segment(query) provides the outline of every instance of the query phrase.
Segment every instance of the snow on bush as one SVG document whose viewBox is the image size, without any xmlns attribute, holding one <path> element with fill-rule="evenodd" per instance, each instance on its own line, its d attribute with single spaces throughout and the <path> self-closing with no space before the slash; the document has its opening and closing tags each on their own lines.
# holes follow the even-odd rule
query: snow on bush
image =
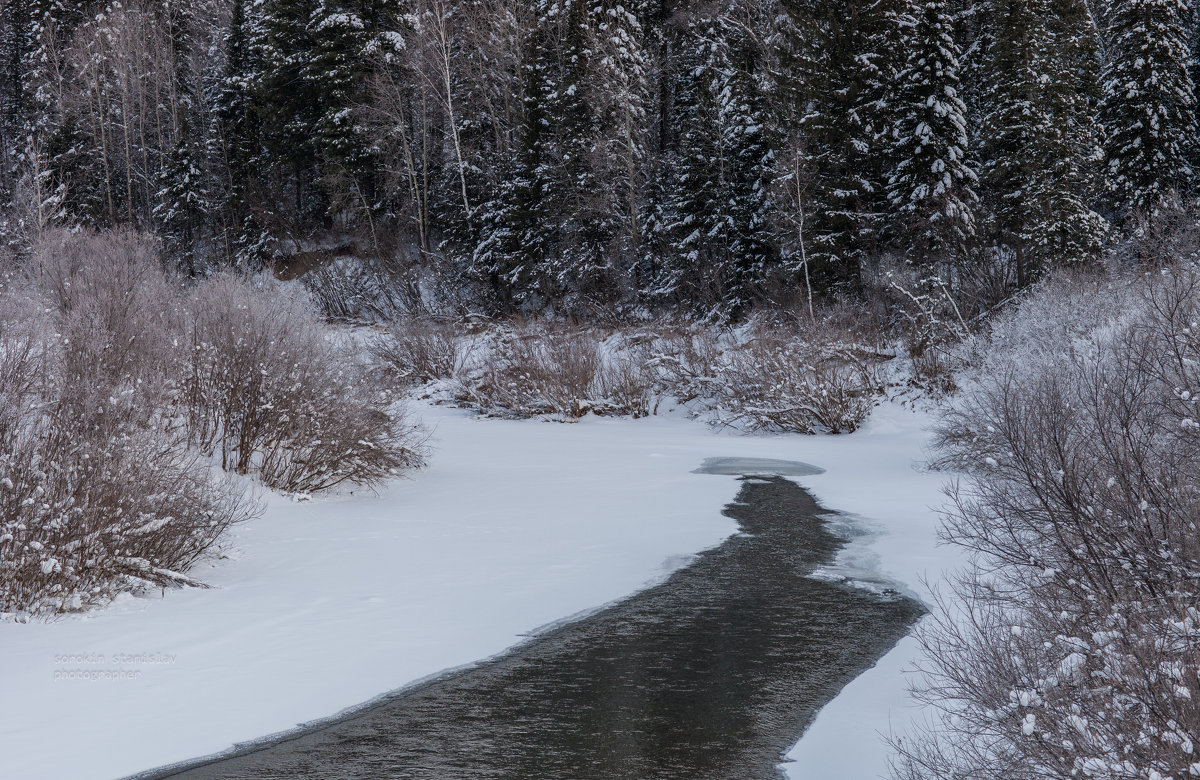
<svg viewBox="0 0 1200 780">
<path fill-rule="evenodd" d="M 189 298 L 185 370 L 181 397 L 189 441 L 206 453 L 218 454 L 223 467 L 240 474 L 256 473 L 269 486 L 289 492 L 314 492 L 348 482 L 372 486 L 421 465 L 418 429 L 393 407 L 396 399 L 390 385 L 355 357 L 353 350 L 335 344 L 305 294 L 276 288 L 259 288 L 230 273 L 202 282 Z"/>
<path fill-rule="evenodd" d="M 747 429 L 808 433 L 840 433 L 853 431 L 864 421 L 885 389 L 878 365 L 880 352 L 845 343 L 843 336 L 827 328 L 819 328 L 800 333 L 783 331 L 775 327 L 758 327 L 742 343 L 724 352 L 711 392 L 717 403 L 719 420 L 736 423 Z"/>
<path fill-rule="evenodd" d="M 18 280 L 0 295 L 0 612 L 47 614 L 102 603 L 120 591 L 153 585 L 191 583 L 184 573 L 231 524 L 249 516 L 257 507 L 229 480 L 214 480 L 208 465 L 187 449 L 179 431 L 160 405 L 171 396 L 162 346 L 171 300 L 170 290 L 141 238 L 122 232 L 101 237 L 88 234 L 54 240 L 40 247 Z"/>
<path fill-rule="evenodd" d="M 492 342 L 483 359 L 474 369 L 462 374 L 458 397 L 488 414 L 519 417 L 547 415 L 576 420 L 589 412 L 600 414 L 626 414 L 636 417 L 647 415 L 651 393 L 651 378 L 623 354 L 607 346 L 596 332 L 588 330 L 531 325 L 500 333 Z"/>
<path fill-rule="evenodd" d="M 455 326 L 411 319 L 394 324 L 375 346 L 376 352 L 403 377 L 416 382 L 449 381 L 455 400 L 490 415 L 523 418 L 542 416 L 571 421 L 589 413 L 641 417 L 654 413 L 663 398 L 674 398 L 713 423 L 746 429 L 811 433 L 852 431 L 860 425 L 885 389 L 879 365 L 892 356 L 877 346 L 864 347 L 846 329 L 831 322 L 796 324 L 762 318 L 739 331 L 724 333 L 712 327 L 666 322 L 609 332 L 544 321 L 508 323 L 481 334 L 457 337 Z"/>
<path fill-rule="evenodd" d="M 475 341 L 470 334 L 459 336 L 459 329 L 452 324 L 431 319 L 408 318 L 392 322 L 385 334 L 373 341 L 372 348 L 377 357 L 394 371 L 401 382 L 409 384 L 420 384 L 454 378 L 466 368 L 474 351 Z"/>
<path fill-rule="evenodd" d="M 953 491 L 944 535 L 973 553 L 974 565 L 957 579 L 939 618 L 921 632 L 926 652 L 925 681 L 916 691 L 936 715 L 929 729 L 898 740 L 897 778 L 1182 778 L 1200 775 L 1200 468 L 1200 274 L 1194 266 L 1180 266 L 1123 284 L 1077 278 L 1048 284 L 997 327 L 966 390 L 947 415 L 939 440 L 947 462 L 969 473 L 967 482 Z"/>
<path fill-rule="evenodd" d="M 79 232 L 52 236 L 0 285 L 0 613 L 49 614 L 103 603 L 118 593 L 154 585 L 195 584 L 185 573 L 231 525 L 254 515 L 259 504 L 246 496 L 245 481 L 215 476 L 210 454 L 218 454 L 229 471 L 258 474 L 264 483 L 284 490 L 309 492 L 348 482 L 371 485 L 420 462 L 416 432 L 395 409 L 393 392 L 371 367 L 356 358 L 357 345 L 335 342 L 304 296 L 257 286 L 244 278 L 224 274 L 187 289 L 163 269 L 155 244 L 134 232 Z"/>
</svg>

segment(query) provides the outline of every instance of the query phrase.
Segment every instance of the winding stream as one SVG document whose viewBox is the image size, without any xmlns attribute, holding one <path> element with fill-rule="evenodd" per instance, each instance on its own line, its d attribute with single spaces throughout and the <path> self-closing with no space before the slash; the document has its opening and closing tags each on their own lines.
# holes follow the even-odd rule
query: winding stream
<svg viewBox="0 0 1200 780">
<path fill-rule="evenodd" d="M 739 522 L 741 531 L 659 584 L 581 620 L 543 632 L 506 655 L 401 691 L 351 715 L 269 742 L 251 745 L 219 759 L 138 777 L 199 780 L 388 778 L 554 780 L 766 780 L 779 777 L 778 765 L 821 707 L 904 636 L 923 611 L 919 603 L 888 590 L 876 593 L 810 576 L 818 567 L 831 563 L 845 541 L 831 532 L 822 517 L 827 514 L 802 487 L 778 476 L 743 476 L 740 493 L 724 512 Z M 736 474 L 745 465 L 710 459 L 702 471 Z"/>
</svg>

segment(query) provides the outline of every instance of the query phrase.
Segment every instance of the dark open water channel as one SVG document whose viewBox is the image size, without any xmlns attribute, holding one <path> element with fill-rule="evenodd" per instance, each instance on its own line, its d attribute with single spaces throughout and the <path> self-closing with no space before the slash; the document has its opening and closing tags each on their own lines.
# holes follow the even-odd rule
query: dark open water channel
<svg viewBox="0 0 1200 780">
<path fill-rule="evenodd" d="M 139 776 L 196 780 L 353 779 L 672 780 L 765 780 L 779 777 L 778 763 L 823 706 L 846 684 L 889 650 L 924 612 L 917 602 L 894 593 L 877 594 L 809 576 L 817 567 L 831 562 L 844 541 L 827 530 L 823 510 L 804 489 L 780 477 L 747 477 L 726 514 L 740 522 L 741 531 L 657 585 L 586 618 L 543 633 L 501 657 L 400 692 L 344 718 L 196 766 Z"/>
</svg>

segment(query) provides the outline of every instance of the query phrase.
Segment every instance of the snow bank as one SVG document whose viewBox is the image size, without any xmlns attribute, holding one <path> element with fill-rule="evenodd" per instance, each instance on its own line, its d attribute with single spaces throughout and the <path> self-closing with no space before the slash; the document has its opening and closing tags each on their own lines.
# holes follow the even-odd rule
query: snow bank
<svg viewBox="0 0 1200 780">
<path fill-rule="evenodd" d="M 929 438 L 929 418 L 887 405 L 876 411 L 865 429 L 851 436 L 819 440 L 827 452 L 809 456 L 813 462 L 828 468 L 828 474 L 801 479 L 827 507 L 851 514 L 851 532 L 859 534 L 824 575 L 861 581 L 867 588 L 886 580 L 904 586 L 909 594 L 930 604 L 931 598 L 925 583 L 936 583 L 945 571 L 957 568 L 964 562 L 958 549 L 939 545 L 936 532 L 939 522 L 936 509 L 946 500 L 940 491 L 948 475 L 920 470 Z M 789 780 L 875 780 L 887 774 L 889 751 L 885 736 L 906 731 L 909 724 L 924 714 L 908 696 L 908 672 L 922 655 L 918 641 L 910 636 L 843 689 L 839 695 L 821 710 L 782 767 Z M 859 460 L 839 457 L 857 452 Z"/>
<path fill-rule="evenodd" d="M 714 433 L 696 422 L 662 417 L 638 420 L 588 418 L 576 425 L 482 420 L 449 408 L 421 410 L 435 431 L 430 469 L 378 496 L 357 495 L 300 504 L 272 496 L 266 517 L 233 531 L 230 558 L 192 573 L 215 588 L 167 592 L 164 598 L 124 599 L 106 610 L 49 624 L 0 624 L 4 664 L 0 665 L 0 746 L 5 776 L 30 780 L 110 778 L 205 754 L 336 712 L 419 679 L 499 653 L 533 629 L 603 605 L 663 577 L 697 551 L 718 544 L 735 526 L 719 512 L 739 489 L 735 478 L 692 473 L 706 457 L 765 458 L 813 463 L 826 473 L 798 478 L 828 507 L 855 513 L 882 536 L 867 537 L 846 553 L 846 568 L 873 567 L 916 588 L 920 573 L 940 571 L 928 504 L 936 502 L 937 476 L 914 472 L 924 438 L 922 417 L 884 406 L 861 432 L 845 437 L 749 437 Z M 789 765 L 795 777 L 873 777 L 884 758 L 872 726 L 894 698 L 877 679 L 862 695 L 827 706 Z M 914 655 L 904 644 L 851 688 L 872 676 L 890 684 L 899 676 L 888 664 Z M 813 739 L 848 710 L 856 727 L 833 743 Z M 836 773 L 807 774 L 806 766 L 836 766 Z"/>
</svg>

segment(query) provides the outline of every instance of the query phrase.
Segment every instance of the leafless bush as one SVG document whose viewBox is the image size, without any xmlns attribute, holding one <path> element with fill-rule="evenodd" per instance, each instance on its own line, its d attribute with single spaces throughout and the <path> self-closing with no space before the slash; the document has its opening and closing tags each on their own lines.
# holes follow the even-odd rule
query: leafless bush
<svg viewBox="0 0 1200 780">
<path fill-rule="evenodd" d="M 655 397 L 653 372 L 646 364 L 639 347 L 615 335 L 606 343 L 596 332 L 549 324 L 520 325 L 493 336 L 492 343 L 475 351 L 478 358 L 468 370 L 458 371 L 459 399 L 489 414 L 517 417 L 553 416 L 573 421 L 589 413 L 643 417 L 650 413 Z"/>
<path fill-rule="evenodd" d="M 258 510 L 231 481 L 214 483 L 207 466 L 184 448 L 179 440 L 160 429 L 129 426 L 125 421 L 104 411 L 107 398 L 94 398 L 96 412 L 82 415 L 74 404 L 48 403 L 6 435 L 0 460 L 0 611 L 39 614 L 78 609 L 106 601 L 119 592 L 147 585 L 197 585 L 184 572 L 213 545 L 229 525 L 247 518 Z"/>
<path fill-rule="evenodd" d="M 873 332 L 867 340 L 834 319 L 793 319 L 759 314 L 742 333 L 722 335 L 710 328 L 676 328 L 654 343 L 650 363 L 656 370 L 662 392 L 696 407 L 696 412 L 708 412 L 720 424 L 735 424 L 746 429 L 811 433 L 852 431 L 861 424 L 884 389 L 879 364 L 891 356 L 879 345 Z"/>
<path fill-rule="evenodd" d="M 845 331 L 827 323 L 809 324 L 803 333 L 792 326 L 761 325 L 749 334 L 722 334 L 714 328 L 667 322 L 616 332 L 604 338 L 595 332 L 544 323 L 515 326 L 497 335 L 475 352 L 478 359 L 452 370 L 459 384 L 458 400 L 490 414 L 519 417 L 550 415 L 573 420 L 589 413 L 641 417 L 653 413 L 663 397 L 676 398 L 693 412 L 719 423 L 755 430 L 844 432 L 854 430 L 867 415 L 884 388 L 878 364 L 890 356 L 877 345 L 864 346 Z M 404 367 L 428 361 L 427 352 L 443 356 L 439 375 L 448 372 L 452 339 L 417 335 L 402 343 L 404 353 L 393 360 Z"/>
<path fill-rule="evenodd" d="M 653 343 L 653 356 L 650 361 L 662 383 L 662 389 L 675 397 L 683 404 L 711 397 L 718 385 L 723 352 L 716 333 L 708 328 L 683 328 L 667 329 L 664 335 Z"/>
<path fill-rule="evenodd" d="M 340 348 L 304 296 L 256 288 L 246 278 L 225 275 L 203 283 L 189 294 L 161 266 L 154 244 L 134 233 L 55 234 L 39 246 L 0 294 L 0 611 L 43 614 L 95 605 L 122 591 L 155 585 L 194 584 L 185 572 L 233 524 L 253 514 L 258 507 L 232 479 L 214 480 L 207 455 L 218 451 L 228 470 L 258 474 L 265 483 L 285 490 L 312 491 L 351 481 L 370 485 L 419 462 L 414 428 L 391 410 L 393 395 L 373 367 L 356 360 L 357 347 L 348 342 Z"/>
<path fill-rule="evenodd" d="M 734 421 L 751 430 L 771 430 L 806 433 L 821 432 L 841 433 L 855 430 L 869 414 L 884 388 L 872 357 L 821 339 L 810 340 L 793 335 L 762 333 L 751 337 L 746 343 L 727 353 L 716 388 L 724 421 Z"/>
<path fill-rule="evenodd" d="M 931 730 L 897 741 L 896 778 L 1179 778 L 1200 772 L 1195 752 L 1200 726 L 1200 572 L 1200 426 L 1196 405 L 1200 386 L 1200 276 L 1194 267 L 1177 267 L 1146 280 L 1121 314 L 1096 325 L 1086 338 L 1064 338 L 1070 349 L 1024 352 L 994 363 L 1005 370 L 979 379 L 947 418 L 939 438 L 948 462 L 972 475 L 968 484 L 953 491 L 944 535 L 971 552 L 975 562 L 956 582 L 938 620 L 923 631 L 926 682 L 916 693 L 939 713 Z M 1044 296 L 1024 307 L 1030 328 L 1039 327 L 1054 299 Z"/>
<path fill-rule="evenodd" d="M 304 297 L 277 289 L 257 289 L 240 277 L 225 274 L 199 286 L 192 297 L 188 365 L 183 397 L 189 441 L 206 452 L 220 454 L 223 467 L 242 474 L 257 472 L 265 484 L 282 490 L 304 492 L 327 489 L 347 481 L 370 486 L 421 464 L 416 429 L 391 408 L 394 398 L 388 385 L 330 341 L 316 312 Z"/>
<path fill-rule="evenodd" d="M 472 334 L 462 333 L 465 329 L 446 323 L 426 318 L 411 318 L 397 321 L 389 326 L 386 332 L 372 343 L 372 350 L 381 361 L 393 369 L 401 380 L 408 383 L 422 383 L 453 378 L 463 373 L 475 350 L 476 342 Z"/>
<path fill-rule="evenodd" d="M 103 602 L 120 591 L 147 585 L 194 584 L 183 572 L 232 524 L 252 514 L 256 507 L 230 482 L 213 482 L 208 466 L 190 454 L 154 401 L 161 400 L 166 355 L 161 342 L 171 334 L 140 332 L 164 321 L 154 315 L 173 309 L 173 297 L 152 271 L 143 273 L 141 243 L 131 234 L 103 237 L 83 233 L 37 247 L 25 278 L 0 295 L 0 611 L 45 614 Z"/>
<path fill-rule="evenodd" d="M 464 383 L 465 396 L 485 413 L 521 417 L 556 415 L 569 419 L 580 418 L 592 409 L 597 377 L 603 363 L 598 341 L 590 333 L 549 328 L 534 328 L 507 334 L 498 341 L 477 374 Z"/>
<path fill-rule="evenodd" d="M 172 340 L 176 334 L 179 284 L 168 275 L 160 261 L 155 240 L 132 231 L 123 230 L 100 233 L 57 233 L 36 246 L 24 274 L 57 313 L 54 325 L 61 337 L 64 380 L 76 387 L 106 385 L 110 390 L 157 394 L 169 389 Z M 153 399 L 146 399 L 147 408 L 153 407 Z"/>
<path fill-rule="evenodd" d="M 1064 270 L 1046 278 L 1019 299 L 1019 305 L 1000 312 L 955 348 L 951 359 L 968 385 L 976 375 L 985 379 L 1030 362 L 1057 361 L 1080 349 L 1087 349 L 1097 332 L 1112 325 L 1137 309 L 1137 295 L 1129 278 L 1084 271 Z"/>
<path fill-rule="evenodd" d="M 600 401 L 593 409 L 599 414 L 627 415 L 636 419 L 649 416 L 655 407 L 654 376 L 642 356 L 634 350 L 621 354 L 609 353 L 597 378 Z"/>
<path fill-rule="evenodd" d="M 409 279 L 397 269 L 388 268 L 382 261 L 343 257 L 318 264 L 299 278 L 317 306 L 328 318 L 338 321 L 381 321 L 420 309 L 420 294 L 410 273 Z"/>
<path fill-rule="evenodd" d="M 1177 194 L 1169 194 L 1153 211 L 1137 211 L 1130 215 L 1125 224 L 1125 233 L 1108 248 L 1107 258 L 1110 263 L 1128 267 L 1160 267 L 1174 263 L 1179 258 L 1195 259 L 1200 248 L 1200 222 L 1195 207 Z"/>
<path fill-rule="evenodd" d="M 891 301 L 890 310 L 907 349 L 913 372 L 913 380 L 918 386 L 937 394 L 949 393 L 955 389 L 954 376 L 957 370 L 956 351 L 959 345 L 972 334 L 972 325 L 966 318 L 948 281 L 936 275 L 919 276 L 908 268 L 890 270 L 885 275 L 886 292 Z"/>
</svg>

